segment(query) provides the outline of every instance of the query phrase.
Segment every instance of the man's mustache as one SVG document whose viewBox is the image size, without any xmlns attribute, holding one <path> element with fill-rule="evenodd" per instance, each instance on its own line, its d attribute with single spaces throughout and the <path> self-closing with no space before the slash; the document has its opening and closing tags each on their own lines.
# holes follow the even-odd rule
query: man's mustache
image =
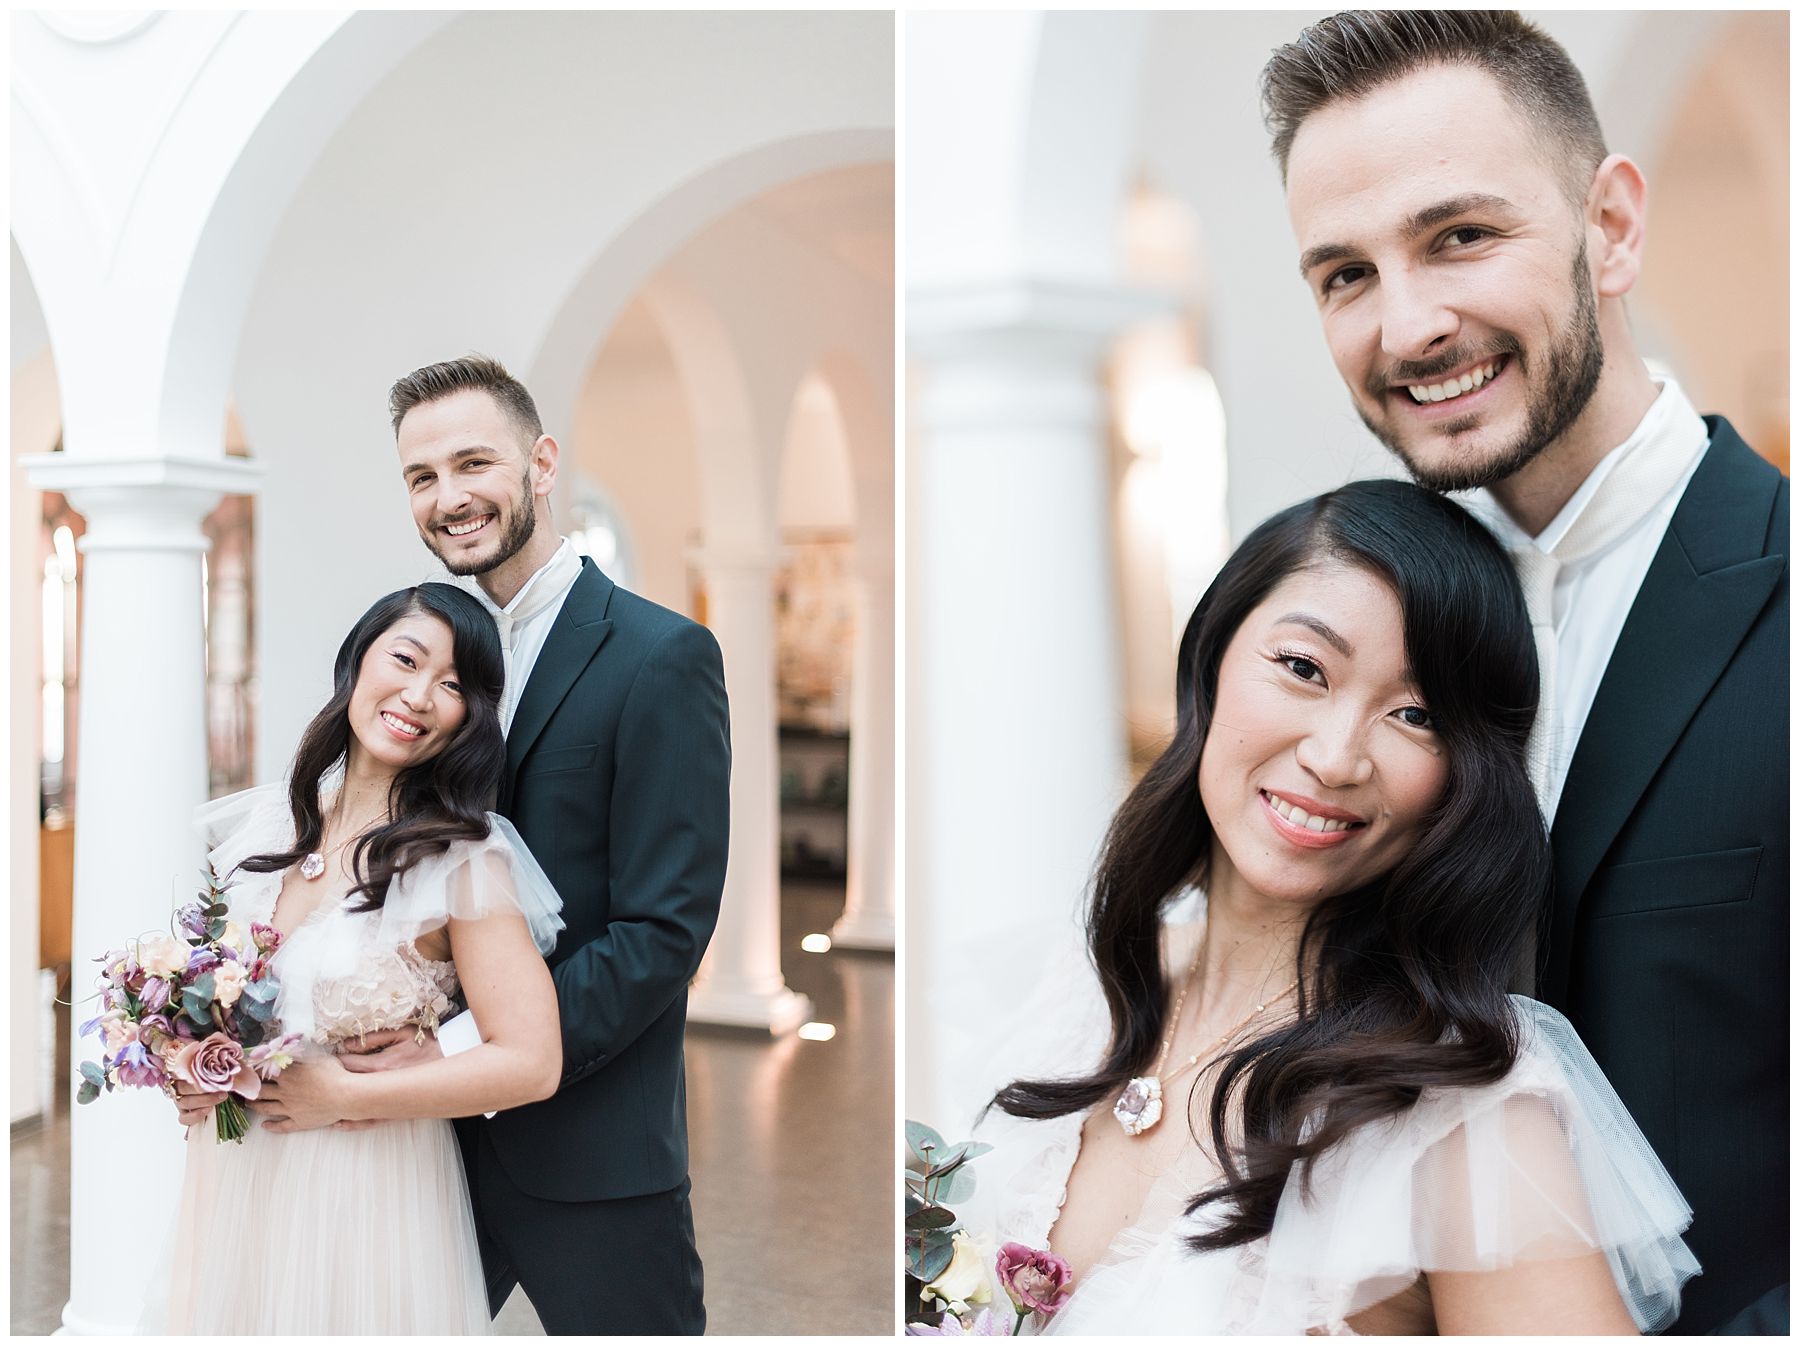
<svg viewBox="0 0 1800 1346">
<path fill-rule="evenodd" d="M 1371 374 L 1364 388 L 1372 399 L 1379 400 L 1398 385 L 1433 383 L 1454 370 L 1470 364 L 1507 355 L 1516 356 L 1522 366 L 1522 344 L 1515 338 L 1507 337 L 1487 344 L 1486 349 L 1458 348 L 1428 360 L 1397 362 L 1386 370 Z"/>
</svg>

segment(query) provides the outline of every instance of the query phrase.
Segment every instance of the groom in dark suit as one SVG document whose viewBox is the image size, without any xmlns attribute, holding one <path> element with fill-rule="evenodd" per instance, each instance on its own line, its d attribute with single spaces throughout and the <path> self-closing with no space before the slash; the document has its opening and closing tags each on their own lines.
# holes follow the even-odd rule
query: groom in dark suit
<svg viewBox="0 0 1800 1346">
<path fill-rule="evenodd" d="M 1302 260 L 1333 358 L 1366 425 L 1430 488 L 1479 491 L 1470 502 L 1516 555 L 1537 629 L 1543 687 L 1532 764 L 1555 849 L 1555 893 L 1541 923 L 1534 993 L 1569 1016 L 1695 1211 L 1688 1241 L 1704 1272 L 1687 1286 L 1675 1332 L 1786 1333 L 1788 1260 L 1788 482 L 1718 416 L 1699 417 L 1671 378 L 1650 373 L 1636 351 L 1624 308 L 1644 251 L 1645 182 L 1634 163 L 1608 151 L 1579 73 L 1557 43 L 1512 12 L 1348 12 L 1312 25 L 1264 68 L 1262 95 Z"/>
<path fill-rule="evenodd" d="M 707 628 L 622 589 L 554 532 L 549 505 L 559 454 L 526 390 L 495 361 L 473 356 L 418 369 L 395 383 L 389 400 L 403 476 L 421 538 L 454 574 L 474 577 L 506 646 L 507 760 L 497 810 L 513 822 L 563 899 L 566 925 L 549 959 L 560 1008 L 565 1065 L 558 1092 L 543 1102 L 459 1123 L 493 1312 L 521 1284 L 551 1334 L 700 1334 L 706 1323 L 688 1192 L 683 1053 L 686 994 L 717 920 L 726 864 L 730 749 L 720 648 Z M 415 1049 L 402 1035 L 372 1035 L 364 1067 L 389 1068 L 475 1045 L 480 1031 L 465 1014 L 444 1024 L 437 1041 Z"/>
</svg>

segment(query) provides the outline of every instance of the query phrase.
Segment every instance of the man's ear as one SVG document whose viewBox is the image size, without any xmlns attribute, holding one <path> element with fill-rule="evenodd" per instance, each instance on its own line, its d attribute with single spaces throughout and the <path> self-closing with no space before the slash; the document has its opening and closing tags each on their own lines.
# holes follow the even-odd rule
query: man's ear
<svg viewBox="0 0 1800 1346">
<path fill-rule="evenodd" d="M 529 461 L 535 471 L 534 494 L 547 498 L 555 488 L 559 454 L 559 445 L 552 436 L 545 434 L 539 436 L 528 452 Z"/>
<path fill-rule="evenodd" d="M 1643 174 L 1632 160 L 1620 153 L 1608 156 L 1596 170 L 1587 199 L 1585 216 L 1590 262 L 1600 298 L 1622 298 L 1633 286 L 1641 268 L 1645 237 L 1647 187 Z"/>
</svg>

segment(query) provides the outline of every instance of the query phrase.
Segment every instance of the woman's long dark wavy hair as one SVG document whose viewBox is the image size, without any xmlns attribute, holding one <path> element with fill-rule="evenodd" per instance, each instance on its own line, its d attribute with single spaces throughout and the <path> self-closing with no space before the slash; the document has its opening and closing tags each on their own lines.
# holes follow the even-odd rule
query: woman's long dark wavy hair
<svg viewBox="0 0 1800 1346">
<path fill-rule="evenodd" d="M 1230 1052 L 1220 1065 L 1206 1117 L 1225 1178 L 1191 1200 L 1189 1211 L 1216 1205 L 1223 1220 L 1188 1242 L 1200 1251 L 1243 1245 L 1268 1232 L 1293 1165 L 1308 1179 L 1313 1161 L 1357 1128 L 1403 1112 L 1427 1086 L 1483 1085 L 1505 1076 L 1518 1052 L 1507 984 L 1529 960 L 1551 882 L 1549 843 L 1526 771 L 1526 744 L 1537 702 L 1537 660 L 1523 598 L 1508 558 L 1487 531 L 1458 505 L 1404 481 L 1356 482 L 1276 514 L 1245 539 L 1204 595 L 1184 631 L 1178 663 L 1176 734 L 1113 818 L 1093 877 L 1087 924 L 1089 949 L 1110 1010 L 1113 1037 L 1099 1070 L 1082 1078 L 1014 1082 L 993 1099 L 1007 1113 L 1035 1119 L 1064 1115 L 1115 1096 L 1130 1079 L 1153 1069 L 1171 992 L 1159 957 L 1164 910 L 1206 873 L 1212 833 L 1199 796 L 1198 773 L 1226 648 L 1249 613 L 1296 570 L 1334 563 L 1360 567 L 1385 581 L 1399 598 L 1408 662 L 1446 750 L 1448 782 L 1415 847 L 1389 874 L 1320 902 L 1307 917 L 1296 954 L 1296 974 L 1303 974 L 1295 1019 Z M 1242 1141 L 1231 1144 L 1226 1123 L 1233 1098 L 1242 1103 Z"/>
<path fill-rule="evenodd" d="M 365 654 L 379 637 L 407 616 L 425 614 L 442 619 L 453 632 L 453 656 L 466 716 L 437 754 L 397 773 L 390 790 L 390 821 L 359 836 L 352 851 L 351 873 L 357 881 L 348 896 L 362 895 L 356 912 L 381 908 L 391 880 L 422 859 L 444 852 L 454 840 L 481 840 L 490 833 L 486 813 L 495 803 L 506 755 L 498 708 L 504 681 L 503 657 L 494 621 L 475 598 L 448 584 L 427 583 L 385 595 L 366 611 L 343 641 L 335 659 L 333 695 L 303 733 L 291 768 L 289 794 L 297 841 L 290 851 L 257 855 L 244 860 L 239 867 L 254 872 L 282 871 L 319 848 L 325 826 L 319 787 L 324 776 L 345 761 L 352 736 L 348 712 Z"/>
</svg>

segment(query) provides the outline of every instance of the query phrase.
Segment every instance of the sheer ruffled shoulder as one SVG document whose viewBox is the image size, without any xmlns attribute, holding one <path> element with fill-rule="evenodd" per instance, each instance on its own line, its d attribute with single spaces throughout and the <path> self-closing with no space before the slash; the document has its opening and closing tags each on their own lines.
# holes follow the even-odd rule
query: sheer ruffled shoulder
<svg viewBox="0 0 1800 1346">
<path fill-rule="evenodd" d="M 418 862 L 391 883 L 380 912 L 379 941 L 396 946 L 414 941 L 422 934 L 443 927 L 450 918 L 471 920 L 509 911 L 523 916 L 540 953 L 549 955 L 563 926 L 561 898 L 511 823 L 499 815 L 489 812 L 490 836 L 480 841 L 454 843 L 443 853 Z"/>
<path fill-rule="evenodd" d="M 1431 1089 L 1403 1116 L 1364 1128 L 1320 1158 L 1307 1185 L 1296 1172 L 1283 1196 L 1263 1253 L 1248 1259 L 1237 1307 L 1249 1331 L 1342 1330 L 1346 1318 L 1409 1287 L 1421 1272 L 1497 1270 L 1523 1261 L 1565 1259 L 1604 1251 L 1623 1299 L 1642 1332 L 1660 1331 L 1677 1317 L 1681 1285 L 1700 1269 L 1679 1235 L 1692 1222 L 1690 1209 L 1568 1021 L 1545 1004 L 1514 996 L 1521 1041 L 1519 1060 L 1504 1079 L 1488 1087 Z"/>
<path fill-rule="evenodd" d="M 248 856 L 275 850 L 284 850 L 291 842 L 293 827 L 286 780 L 247 789 L 198 806 L 193 824 L 208 848 L 208 860 L 222 877 Z"/>
</svg>

